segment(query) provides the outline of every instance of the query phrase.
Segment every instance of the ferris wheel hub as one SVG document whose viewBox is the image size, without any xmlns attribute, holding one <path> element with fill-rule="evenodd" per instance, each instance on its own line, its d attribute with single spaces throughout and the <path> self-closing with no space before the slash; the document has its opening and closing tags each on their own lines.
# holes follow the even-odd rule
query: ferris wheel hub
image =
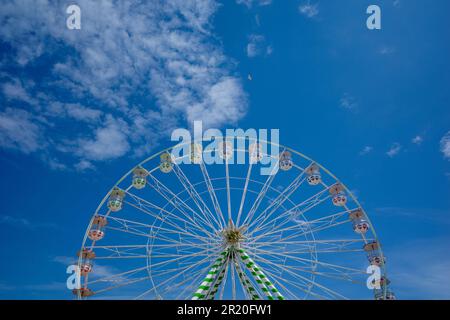
<svg viewBox="0 0 450 320">
<path fill-rule="evenodd" d="M 228 226 L 222 230 L 222 234 L 224 243 L 226 247 L 234 248 L 239 247 L 239 244 L 246 238 L 244 234 L 245 230 L 246 230 L 246 226 L 244 226 L 237 228 L 234 224 L 232 220 L 230 218 Z"/>
</svg>

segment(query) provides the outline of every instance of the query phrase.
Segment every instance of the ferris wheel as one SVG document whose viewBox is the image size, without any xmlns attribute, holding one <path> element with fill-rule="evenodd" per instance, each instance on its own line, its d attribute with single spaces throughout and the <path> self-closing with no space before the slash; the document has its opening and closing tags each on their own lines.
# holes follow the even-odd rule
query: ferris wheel
<svg viewBox="0 0 450 320">
<path fill-rule="evenodd" d="M 125 174 L 111 189 L 100 203 L 89 223 L 78 256 L 78 263 L 81 279 L 79 288 L 72 291 L 78 299 L 185 299 L 202 300 L 225 299 L 279 300 L 290 299 L 369 299 L 390 300 L 396 298 L 389 287 L 381 245 L 367 214 L 347 187 L 319 163 L 290 148 L 265 141 L 267 148 L 263 149 L 261 143 L 244 139 L 244 146 L 227 142 L 221 144 L 218 153 L 222 163 L 206 164 L 202 158 L 208 150 L 203 150 L 202 142 L 189 144 L 189 152 L 181 157 L 191 160 L 186 165 L 174 157 L 172 147 L 152 155 Z M 378 267 L 382 274 L 373 290 L 367 288 L 367 269 L 370 265 Z M 264 157 L 274 160 L 278 169 L 270 175 L 262 175 L 260 169 Z M 234 164 L 234 155 L 242 153 L 247 160 L 245 164 Z M 280 152 L 274 157 L 267 150 L 276 146 Z"/>
</svg>

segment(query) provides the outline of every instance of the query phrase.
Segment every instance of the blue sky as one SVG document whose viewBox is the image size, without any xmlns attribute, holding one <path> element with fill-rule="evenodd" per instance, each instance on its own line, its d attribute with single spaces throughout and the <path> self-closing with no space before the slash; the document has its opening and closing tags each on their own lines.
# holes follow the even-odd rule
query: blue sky
<svg viewBox="0 0 450 320">
<path fill-rule="evenodd" d="M 402 299 L 450 299 L 450 203 L 449 198 L 450 162 L 450 48 L 447 18 L 450 7 L 449 1 L 389 0 L 326 0 L 152 1 L 77 1 L 82 11 L 82 29 L 77 31 L 65 28 L 67 1 L 11 1 L 0 3 L 0 148 L 2 205 L 0 210 L 1 298 L 61 299 L 72 298 L 65 288 L 65 264 L 78 250 L 88 221 L 100 200 L 119 177 L 147 155 L 170 145 L 170 131 L 177 127 L 189 127 L 193 120 L 202 120 L 209 126 L 223 128 L 280 128 L 280 142 L 300 151 L 325 165 L 355 193 L 370 216 L 384 247 L 394 291 Z M 371 31 L 366 28 L 366 7 L 377 3 L 382 9 L 382 29 Z"/>
</svg>

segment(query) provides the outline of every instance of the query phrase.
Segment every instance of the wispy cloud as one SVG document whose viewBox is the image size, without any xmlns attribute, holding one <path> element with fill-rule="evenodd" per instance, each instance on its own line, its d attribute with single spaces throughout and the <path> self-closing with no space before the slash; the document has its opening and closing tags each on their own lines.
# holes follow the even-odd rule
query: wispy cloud
<svg viewBox="0 0 450 320">
<path fill-rule="evenodd" d="M 0 291 L 8 291 L 15 290 L 16 288 L 15 286 L 7 284 L 0 282 Z"/>
<path fill-rule="evenodd" d="M 265 37 L 262 35 L 255 34 L 251 34 L 249 37 L 249 41 L 247 45 L 247 55 L 250 59 L 251 58 L 261 55 L 266 55 L 264 56 L 271 55 L 271 54 L 273 50 L 271 46 L 267 44 Z"/>
<path fill-rule="evenodd" d="M 397 143 L 393 143 L 390 148 L 386 153 L 387 156 L 392 158 L 399 154 L 402 149 L 402 148 L 401 144 Z"/>
<path fill-rule="evenodd" d="M 319 13 L 318 4 L 313 4 L 309 1 L 307 1 L 299 6 L 299 12 L 303 15 L 309 18 L 312 18 L 318 15 Z"/>
<path fill-rule="evenodd" d="M 445 159 L 450 160 L 450 131 L 448 131 L 442 138 L 440 141 L 440 150 L 443 154 Z"/>
<path fill-rule="evenodd" d="M 45 147 L 42 130 L 35 120 L 35 118 L 29 111 L 7 108 L 6 110 L 0 113 L 0 146 L 18 150 L 27 154 L 37 151 Z"/>
<path fill-rule="evenodd" d="M 154 1 L 144 2 L 136 0 L 112 5 L 107 1 L 80 0 L 76 3 L 82 8 L 82 31 L 69 30 L 54 19 L 65 15 L 63 8 L 53 2 L 36 2 L 32 7 L 22 0 L 0 2 L 0 36 L 9 49 L 5 53 L 1 68 L 7 65 L 8 69 L 1 70 L 0 77 L 3 84 L 0 91 L 6 102 L 0 114 L 0 147 L 41 154 L 55 163 L 81 168 L 102 161 L 130 155 L 146 154 L 174 128 L 180 126 L 187 127 L 195 120 L 203 120 L 205 126 L 216 127 L 235 123 L 246 114 L 247 98 L 235 69 L 233 61 L 225 56 L 219 42 L 212 35 L 211 19 L 220 6 L 216 0 L 188 1 Z M 29 72 L 31 66 L 40 63 L 43 58 L 48 65 L 46 73 L 37 75 Z M 78 130 L 66 130 L 68 120 Z M 13 77 L 18 73 L 23 75 L 20 81 Z M 270 1 L 258 1 L 259 5 Z M 53 165 L 57 170 L 63 167 Z"/>
<path fill-rule="evenodd" d="M 394 47 L 390 46 L 383 46 L 378 50 L 379 54 L 384 55 L 390 55 L 394 53 L 395 53 L 396 49 Z"/>
<path fill-rule="evenodd" d="M 415 136 L 411 141 L 412 143 L 417 145 L 421 145 L 423 141 L 423 137 L 419 135 Z"/>
<path fill-rule="evenodd" d="M 348 110 L 354 110 L 356 109 L 358 105 L 355 98 L 349 94 L 347 93 L 345 93 L 340 100 L 340 106 L 345 109 Z"/>
<path fill-rule="evenodd" d="M 42 222 L 31 221 L 28 219 L 20 217 L 16 217 L 8 215 L 0 215 L 0 224 L 3 224 L 15 227 L 21 228 L 32 229 L 32 230 L 42 228 L 57 228 L 56 224 L 52 223 Z"/>
<path fill-rule="evenodd" d="M 450 216 L 448 211 L 435 209 L 431 208 L 420 208 L 422 209 L 414 208 L 392 207 L 381 207 L 374 209 L 375 214 L 378 214 L 386 216 L 395 216 L 402 217 L 410 219 L 415 219 L 419 221 L 426 221 L 438 224 L 443 224 L 450 225 Z"/>
<path fill-rule="evenodd" d="M 31 97 L 25 88 L 21 81 L 15 78 L 11 78 L 9 81 L 3 84 L 2 89 L 3 95 L 9 100 L 14 100 L 18 101 L 25 102 L 31 105 L 35 105 L 37 102 L 37 100 Z"/>
<path fill-rule="evenodd" d="M 368 154 L 372 152 L 373 151 L 373 147 L 371 146 L 365 146 L 359 153 L 360 156 L 363 156 Z"/>
<path fill-rule="evenodd" d="M 236 0 L 236 3 L 241 4 L 243 4 L 250 8 L 251 7 L 254 5 L 262 6 L 266 6 L 271 4 L 272 2 L 272 0 Z"/>
<path fill-rule="evenodd" d="M 434 239 L 428 239 L 410 240 L 388 252 L 387 264 L 388 268 L 389 276 L 392 281 L 392 285 L 400 299 L 450 299 L 450 278 L 448 275 L 450 268 L 450 256 L 448 253 L 449 238 L 436 238 Z"/>
<path fill-rule="evenodd" d="M 107 265 L 102 265 L 101 263 L 95 262 L 93 269 L 94 271 L 90 276 L 91 279 L 106 278 L 111 277 L 115 275 L 121 273 L 119 272 L 121 271 L 114 267 Z M 77 264 L 77 261 L 78 262 L 76 257 L 64 256 L 56 256 L 51 259 L 52 262 L 54 262 L 58 263 L 66 267 L 70 265 Z M 115 281 L 116 281 L 123 278 L 119 277 L 115 277 Z"/>
</svg>

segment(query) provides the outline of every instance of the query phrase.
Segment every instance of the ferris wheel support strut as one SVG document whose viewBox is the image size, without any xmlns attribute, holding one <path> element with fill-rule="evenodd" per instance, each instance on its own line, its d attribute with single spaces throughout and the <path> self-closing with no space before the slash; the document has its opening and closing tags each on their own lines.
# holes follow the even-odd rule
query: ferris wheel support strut
<svg viewBox="0 0 450 320">
<path fill-rule="evenodd" d="M 220 256 L 216 260 L 208 273 L 197 290 L 194 294 L 192 298 L 192 300 L 200 300 L 205 298 L 207 294 L 208 291 L 210 291 L 212 283 L 214 283 L 217 278 L 219 271 L 223 265 L 226 260 L 228 253 L 228 248 L 220 253 Z"/>
<path fill-rule="evenodd" d="M 283 300 L 285 299 L 282 294 L 277 290 L 273 284 L 266 276 L 260 267 L 257 266 L 255 262 L 251 259 L 243 249 L 239 249 L 238 251 L 241 259 L 254 277 L 256 281 L 262 290 L 269 300 L 274 300 L 272 292 L 278 300 Z"/>
<path fill-rule="evenodd" d="M 253 300 L 261 300 L 261 299 L 258 293 L 251 282 L 250 281 L 247 276 L 242 270 L 239 264 L 239 260 L 238 259 L 234 259 L 235 267 L 239 278 L 245 290 L 249 297 Z"/>
<path fill-rule="evenodd" d="M 206 297 L 206 300 L 214 300 L 216 293 L 217 295 L 218 290 L 222 283 L 226 273 L 228 270 L 228 265 L 227 260 L 229 260 L 229 258 L 227 258 L 227 259 L 223 265 L 218 277 Z"/>
</svg>

